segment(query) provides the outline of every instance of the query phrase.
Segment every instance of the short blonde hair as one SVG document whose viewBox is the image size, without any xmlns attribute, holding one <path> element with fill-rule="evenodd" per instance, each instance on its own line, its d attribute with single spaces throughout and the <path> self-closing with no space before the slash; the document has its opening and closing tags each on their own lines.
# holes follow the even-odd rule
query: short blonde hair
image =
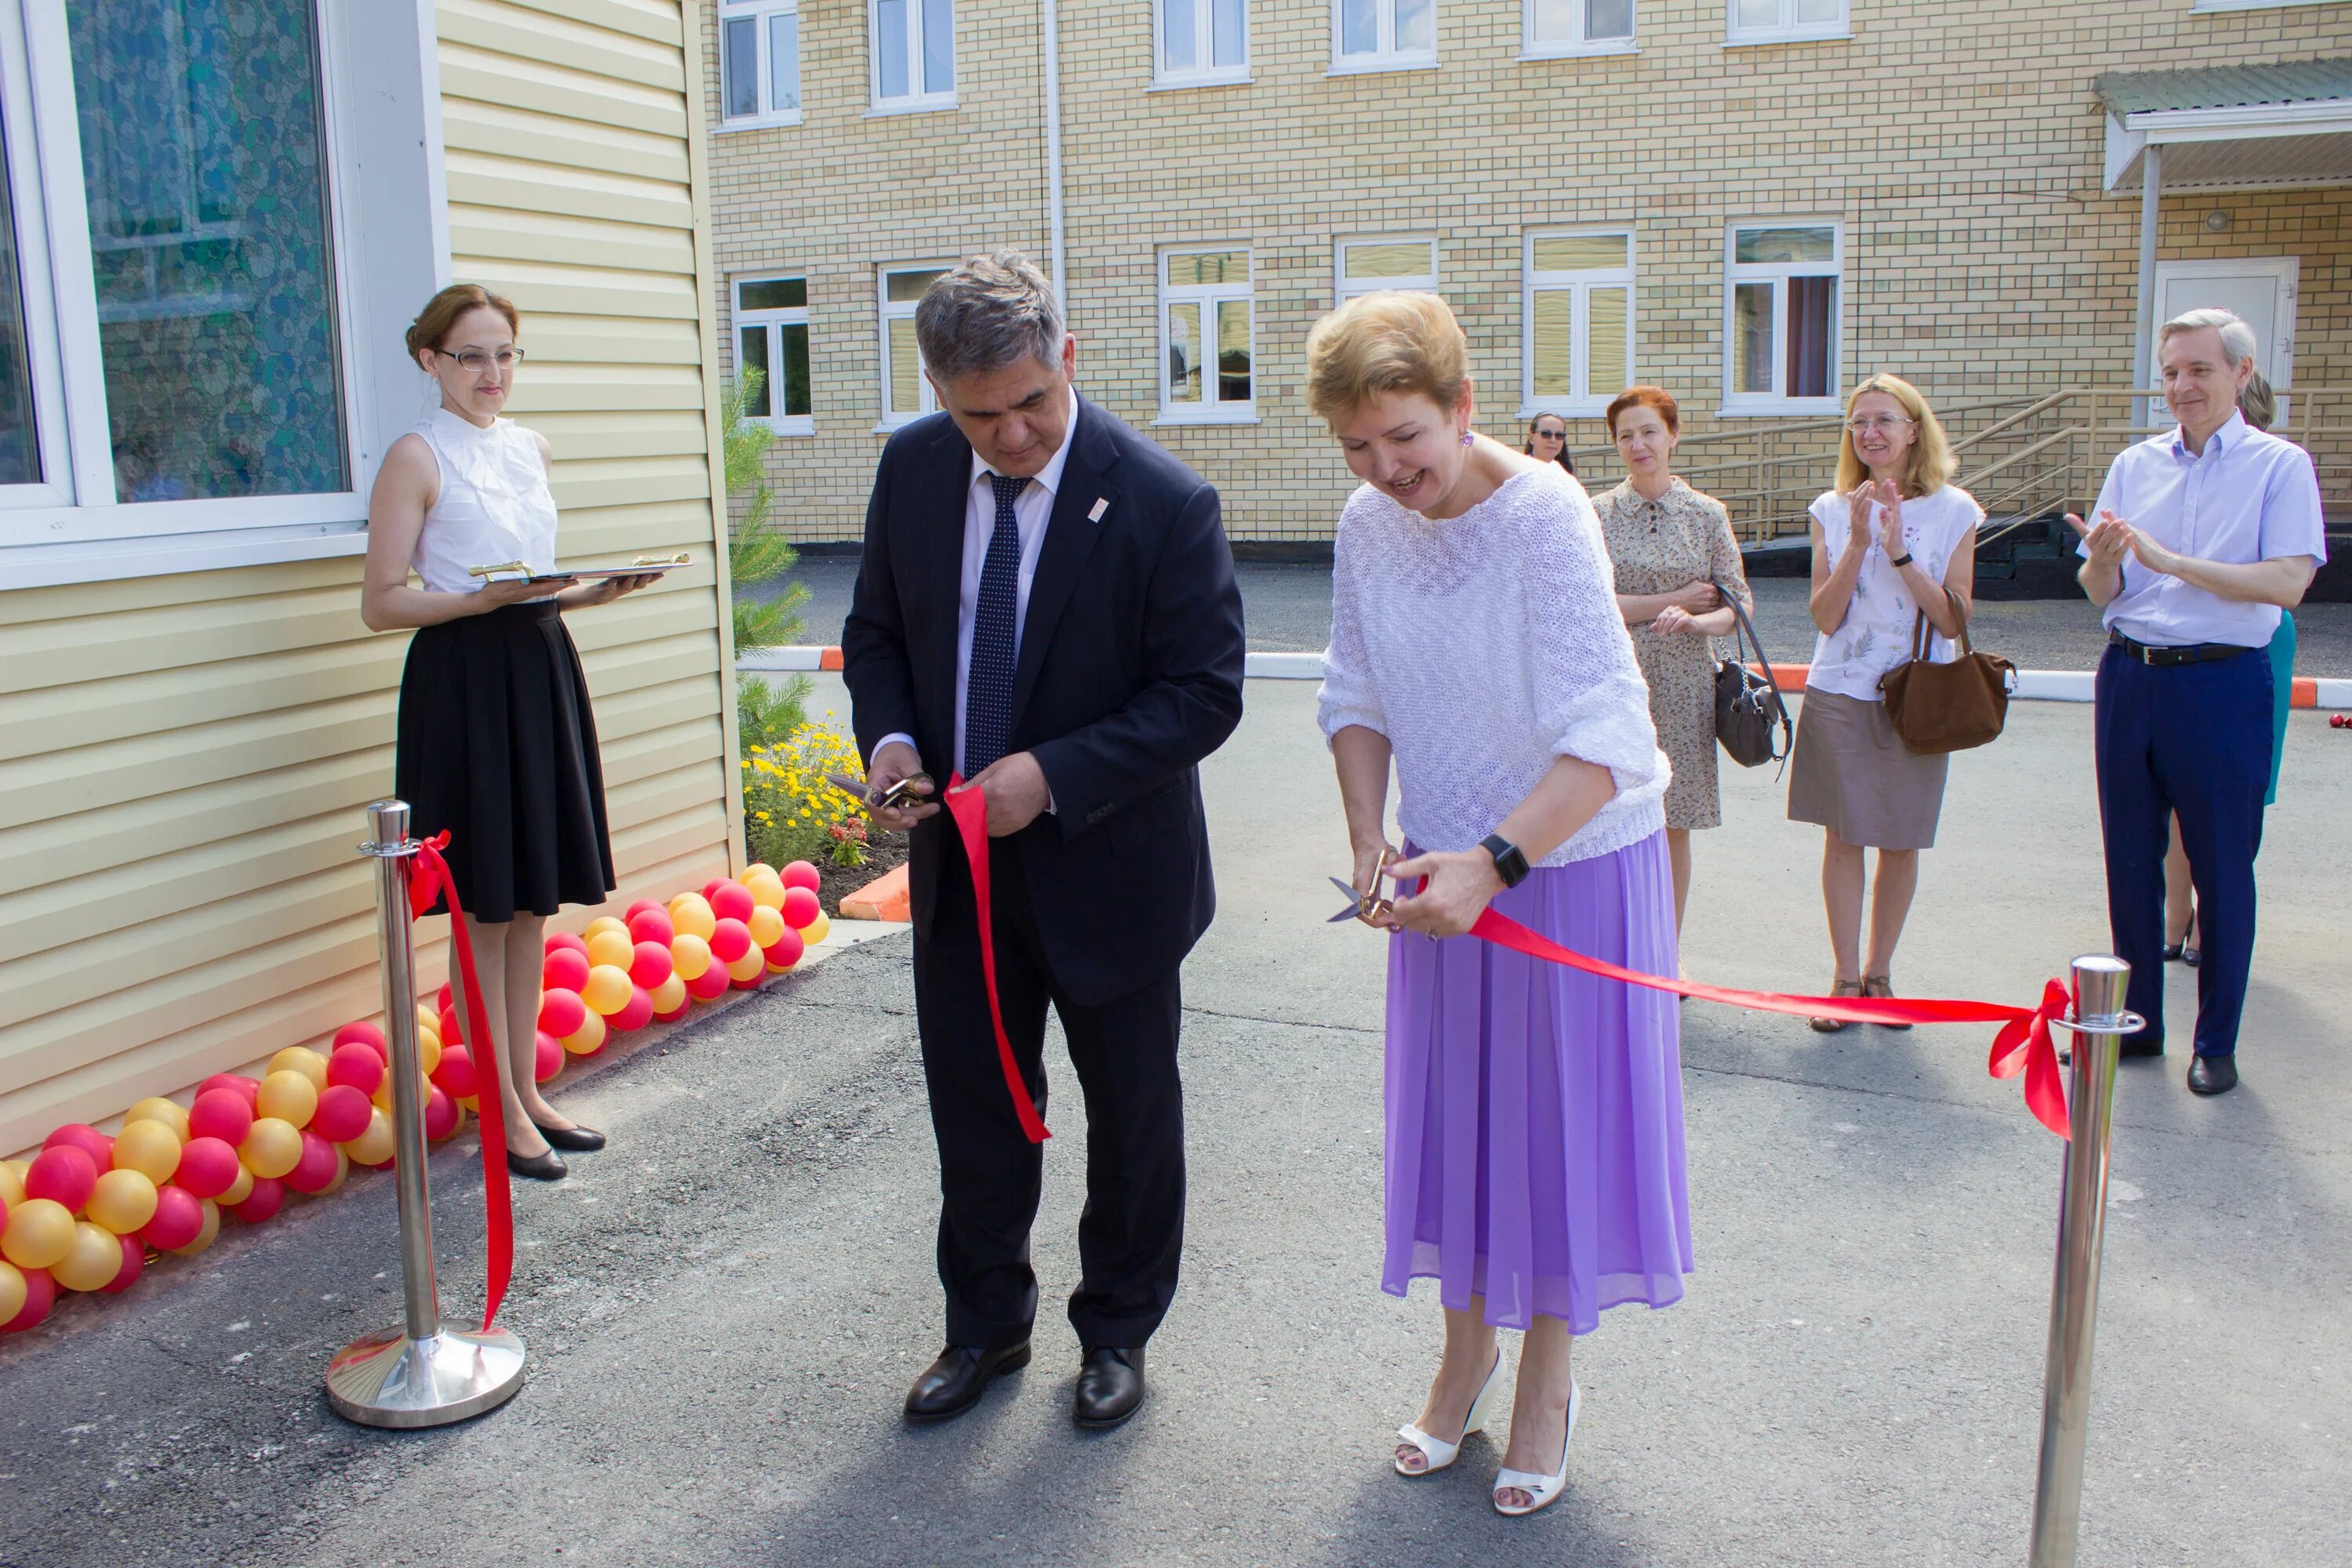
<svg viewBox="0 0 2352 1568">
<path fill-rule="evenodd" d="M 1435 295 L 1417 291 L 1379 290 L 1352 299 L 1317 322 L 1307 340 L 1307 402 L 1312 412 L 1328 421 L 1348 416 L 1374 397 L 1399 393 L 1421 395 L 1448 411 L 1456 405 L 1470 382 L 1466 340 L 1451 309 Z"/>
<path fill-rule="evenodd" d="M 1920 391 L 1913 384 L 1892 374 L 1878 374 L 1863 380 L 1847 397 L 1844 415 L 1850 422 L 1856 401 L 1864 394 L 1878 393 L 1894 398 L 1917 426 L 1917 439 L 1909 451 L 1897 488 L 1906 499 L 1916 499 L 1944 486 L 1957 475 L 1958 464 L 1941 423 Z M 1842 429 L 1836 487 L 1841 494 L 1850 493 L 1869 479 L 1869 469 L 1854 451 L 1851 430 Z"/>
</svg>

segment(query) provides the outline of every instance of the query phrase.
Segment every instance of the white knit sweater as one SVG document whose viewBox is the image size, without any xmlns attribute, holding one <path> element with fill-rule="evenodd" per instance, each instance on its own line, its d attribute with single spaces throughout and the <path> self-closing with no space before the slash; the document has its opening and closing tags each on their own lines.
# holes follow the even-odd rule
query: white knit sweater
<svg viewBox="0 0 2352 1568">
<path fill-rule="evenodd" d="M 1590 498 L 1576 480 L 1551 466 L 1517 475 L 1457 520 L 1428 521 L 1366 484 L 1346 502 L 1336 536 L 1331 640 L 1324 654 L 1318 717 L 1327 738 L 1350 724 L 1381 732 L 1393 748 L 1402 832 L 1423 850 L 1465 851 L 1498 827 L 1561 754 L 1609 768 L 1618 793 L 1586 826 L 1538 864 L 1554 867 L 1612 853 L 1661 830 L 1669 763 L 1656 744 L 1646 687 L 1613 595 L 1613 574 Z"/>
</svg>

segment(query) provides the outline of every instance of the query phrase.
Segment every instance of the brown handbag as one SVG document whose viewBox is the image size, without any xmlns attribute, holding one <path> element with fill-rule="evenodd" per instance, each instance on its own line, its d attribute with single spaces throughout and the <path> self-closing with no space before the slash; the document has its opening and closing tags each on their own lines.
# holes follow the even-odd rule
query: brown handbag
<svg viewBox="0 0 2352 1568">
<path fill-rule="evenodd" d="M 2000 734 L 2016 671 L 2011 660 L 1971 649 L 1965 609 L 1948 586 L 1945 591 L 1960 620 L 1959 658 L 1946 664 L 1929 660 L 1932 635 L 1923 609 L 1916 622 L 1912 659 L 1882 675 L 1879 684 L 1891 727 L 1911 752 L 1925 754 L 1946 753 L 1985 744 Z"/>
</svg>

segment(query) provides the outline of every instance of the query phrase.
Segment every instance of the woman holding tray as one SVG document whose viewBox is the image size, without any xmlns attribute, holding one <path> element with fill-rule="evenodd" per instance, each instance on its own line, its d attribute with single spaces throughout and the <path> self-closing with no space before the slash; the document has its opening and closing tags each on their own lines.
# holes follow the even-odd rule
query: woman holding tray
<svg viewBox="0 0 2352 1568">
<path fill-rule="evenodd" d="M 1497 1328 L 1523 1330 L 1509 1434 L 1492 1501 L 1505 1514 L 1532 1513 L 1560 1495 L 1579 1398 L 1569 1363 L 1572 1334 L 1591 1332 L 1607 1306 L 1678 1301 L 1692 1261 L 1673 995 L 1534 959 L 1464 933 L 1488 907 L 1580 952 L 1656 976 L 1675 973 L 1673 888 L 1661 807 L 1669 777 L 1591 501 L 1559 468 L 1477 436 L 1465 341 L 1449 309 L 1433 295 L 1381 291 L 1350 300 L 1309 336 L 1307 397 L 1363 483 L 1344 506 L 1335 545 L 1333 619 L 1318 715 L 1334 753 L 1360 894 L 1380 891 L 1389 771 L 1395 768 L 1404 860 L 1390 868 L 1407 897 L 1366 917 L 1388 928 L 1385 1290 L 1402 1297 L 1414 1278 L 1435 1278 L 1445 1324 L 1442 1359 L 1418 1417 L 1399 1431 L 1393 1468 L 1410 1479 L 1448 1468 L 1502 1381 Z"/>
<path fill-rule="evenodd" d="M 547 1181 L 566 1173 L 557 1149 L 600 1149 L 603 1135 L 568 1121 L 540 1094 L 535 1070 L 543 919 L 565 904 L 600 904 L 615 886 L 596 737 L 584 676 L 561 612 L 607 603 L 654 580 L 654 574 L 612 577 L 589 584 L 553 580 L 557 521 L 547 440 L 499 416 L 524 357 L 516 339 L 520 319 L 512 302 L 477 285 L 453 285 L 433 297 L 407 332 L 407 349 L 437 391 L 438 406 L 389 448 L 372 493 L 362 617 L 372 630 L 414 628 L 403 679 L 396 731 L 395 786 L 421 838 L 449 831 L 446 858 L 465 910 L 489 1019 L 464 1019 L 477 1064 L 497 1063 L 510 1171 Z M 519 561 L 537 581 L 484 581 L 468 568 Z"/>
</svg>

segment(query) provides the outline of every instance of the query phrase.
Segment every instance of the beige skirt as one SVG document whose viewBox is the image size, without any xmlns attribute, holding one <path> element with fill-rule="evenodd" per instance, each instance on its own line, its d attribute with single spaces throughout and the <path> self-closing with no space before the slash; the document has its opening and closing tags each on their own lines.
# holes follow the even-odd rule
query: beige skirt
<svg viewBox="0 0 2352 1568">
<path fill-rule="evenodd" d="M 1790 820 L 1822 825 L 1850 845 L 1891 849 L 1915 849 L 1933 847 L 1948 768 L 1948 754 L 1914 754 L 1895 733 L 1882 704 L 1826 691 L 1806 691 L 1793 749 L 1787 815 Z"/>
</svg>

